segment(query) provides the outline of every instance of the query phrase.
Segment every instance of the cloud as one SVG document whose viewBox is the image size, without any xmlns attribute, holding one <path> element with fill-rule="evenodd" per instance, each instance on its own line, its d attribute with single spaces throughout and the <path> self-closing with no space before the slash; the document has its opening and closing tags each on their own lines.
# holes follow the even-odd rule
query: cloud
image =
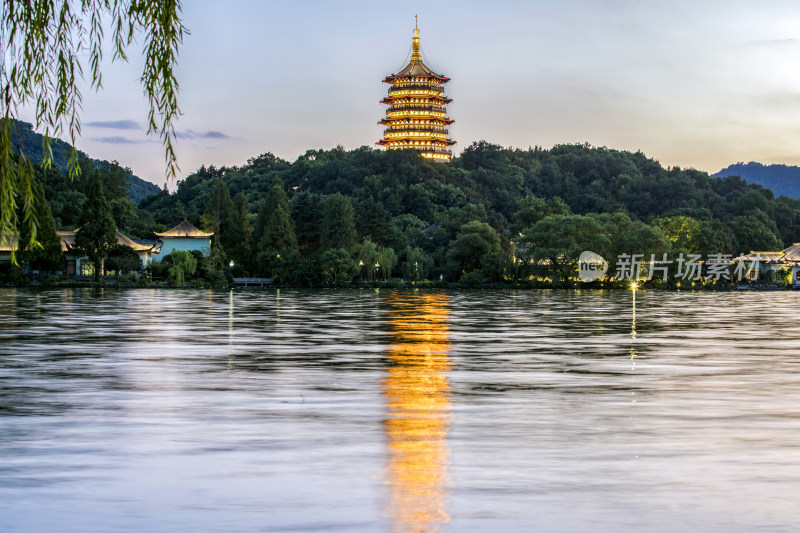
<svg viewBox="0 0 800 533">
<path fill-rule="evenodd" d="M 137 130 L 142 129 L 140 125 L 136 122 L 131 120 L 120 120 L 116 121 L 98 121 L 85 123 L 86 126 L 101 128 L 117 129 L 124 130 Z"/>
<path fill-rule="evenodd" d="M 211 130 L 203 132 L 197 132 L 190 129 L 183 131 L 176 131 L 176 137 L 179 139 L 189 140 L 198 139 L 230 139 L 231 137 L 219 131 Z M 111 144 L 139 144 L 156 141 L 152 137 L 145 140 L 138 140 L 120 136 L 108 136 L 106 137 L 97 137 L 90 139 L 96 142 Z M 90 124 L 117 124 L 117 129 L 134 129 L 127 126 L 131 124 L 136 125 L 131 121 L 117 121 L 119 122 L 94 123 Z M 99 127 L 113 127 L 104 125 Z"/>
<path fill-rule="evenodd" d="M 222 132 L 210 130 L 205 132 L 196 132 L 190 129 L 183 132 L 176 132 L 176 138 L 181 139 L 230 139 L 230 137 Z"/>
<path fill-rule="evenodd" d="M 106 137 L 92 138 L 93 141 L 102 143 L 113 144 L 139 144 L 147 141 L 142 141 L 134 140 L 119 136 L 109 136 L 111 137 Z"/>
<path fill-rule="evenodd" d="M 202 135 L 205 138 L 227 139 L 231 138 L 227 135 L 221 132 L 215 131 L 209 131 Z"/>
</svg>

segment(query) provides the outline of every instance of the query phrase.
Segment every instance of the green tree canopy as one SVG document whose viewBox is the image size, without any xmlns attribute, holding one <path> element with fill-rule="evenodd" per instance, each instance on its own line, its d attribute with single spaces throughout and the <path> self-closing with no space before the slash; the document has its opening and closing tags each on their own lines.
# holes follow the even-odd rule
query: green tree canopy
<svg viewBox="0 0 800 533">
<path fill-rule="evenodd" d="M 286 212 L 290 212 L 290 206 L 283 182 L 280 178 L 274 178 L 266 196 L 261 201 L 254 231 L 254 239 L 257 243 L 261 242 L 272 214 L 279 207 L 283 208 Z"/>
<path fill-rule="evenodd" d="M 321 254 L 319 261 L 322 281 L 327 285 L 345 285 L 351 282 L 356 272 L 357 265 L 351 258 L 349 252 L 341 247 L 327 250 Z"/>
<path fill-rule="evenodd" d="M 434 263 L 432 257 L 427 254 L 420 248 L 408 248 L 405 253 L 405 258 L 401 265 L 402 274 L 404 279 L 411 281 L 418 281 L 427 278 L 433 271 Z"/>
<path fill-rule="evenodd" d="M 80 217 L 79 222 L 80 226 L 76 232 L 75 243 L 75 248 L 87 256 L 94 266 L 94 273 L 95 279 L 99 279 L 102 269 L 103 261 L 117 241 L 116 236 L 116 226 L 112 217 L 109 204 L 105 197 L 100 179 L 95 175 L 91 181 L 88 198 Z"/>
<path fill-rule="evenodd" d="M 259 244 L 259 249 L 267 251 L 277 251 L 293 249 L 297 249 L 297 241 L 294 230 L 293 225 L 288 212 L 282 205 L 278 205 L 271 213 L 267 222 L 263 235 Z"/>
<path fill-rule="evenodd" d="M 201 218 L 201 220 L 206 231 L 214 233 L 214 241 L 224 246 L 226 252 L 234 239 L 235 225 L 235 212 L 229 189 L 224 181 L 218 180 L 215 184 L 211 197 L 206 205 L 205 210 Z"/>
<path fill-rule="evenodd" d="M 138 272 L 141 268 L 141 261 L 138 254 L 131 247 L 121 244 L 115 244 L 109 251 L 108 255 L 105 260 L 104 265 L 106 271 L 114 271 L 118 273 L 125 273 Z"/>
<path fill-rule="evenodd" d="M 229 233 L 227 250 L 230 257 L 235 263 L 245 268 L 249 268 L 251 261 L 251 236 L 253 231 L 249 215 L 250 205 L 247 195 L 243 192 L 239 192 L 233 199 L 233 212 L 231 218 L 231 226 Z"/>
<path fill-rule="evenodd" d="M 323 211 L 324 201 L 322 196 L 318 194 L 306 191 L 301 191 L 292 197 L 290 214 L 295 226 L 297 242 L 303 256 L 307 256 L 315 252 L 319 249 L 322 230 L 320 213 Z"/>
<path fill-rule="evenodd" d="M 322 217 L 321 245 L 323 249 L 351 249 L 355 244 L 357 235 L 355 229 L 354 210 L 350 199 L 339 192 L 328 197 L 324 205 Z"/>
<path fill-rule="evenodd" d="M 584 251 L 593 251 L 602 255 L 604 251 L 610 249 L 611 243 L 605 233 L 603 226 L 593 218 L 579 215 L 570 215 L 566 216 L 550 216 L 539 221 L 533 227 L 523 230 L 523 234 L 515 240 L 519 246 L 519 254 L 526 259 L 533 273 L 567 284 L 577 272 L 577 265 L 580 254 Z"/>
<path fill-rule="evenodd" d="M 56 224 L 49 205 L 46 200 L 43 185 L 37 181 L 34 185 L 34 211 L 37 218 L 37 236 L 38 244 L 25 233 L 30 230 L 31 226 L 23 226 L 19 241 L 21 259 L 29 262 L 32 269 L 50 271 L 57 269 L 60 260 L 62 256 L 61 241 L 56 232 Z"/>
<path fill-rule="evenodd" d="M 754 216 L 740 216 L 733 219 L 730 224 L 733 235 L 734 245 L 734 256 L 742 253 L 746 254 L 752 251 L 776 251 L 782 249 L 782 243 L 771 229 L 761 220 Z"/>
<path fill-rule="evenodd" d="M 446 254 L 448 276 L 457 279 L 468 273 L 481 268 L 481 258 L 490 253 L 501 253 L 500 237 L 492 227 L 485 222 L 474 221 L 463 224 L 456 238 L 449 245 Z"/>
<path fill-rule="evenodd" d="M 360 278 L 368 282 L 373 281 L 380 267 L 380 263 L 381 255 L 375 243 L 368 239 L 364 239 L 362 243 L 357 246 L 354 260 L 358 266 L 358 270 Z"/>
<path fill-rule="evenodd" d="M 567 215 L 571 213 L 569 206 L 559 197 L 555 197 L 548 199 L 539 198 L 529 194 L 518 201 L 518 210 L 514 213 L 513 218 L 512 230 L 518 232 L 526 228 L 532 227 L 540 220 L 548 216 L 560 216 Z"/>
<path fill-rule="evenodd" d="M 186 251 L 175 250 L 170 254 L 171 258 L 171 263 L 169 269 L 170 278 L 173 280 L 174 284 L 180 286 L 184 284 L 187 276 L 191 276 L 196 272 L 197 266 L 197 260 L 190 252 Z"/>
</svg>

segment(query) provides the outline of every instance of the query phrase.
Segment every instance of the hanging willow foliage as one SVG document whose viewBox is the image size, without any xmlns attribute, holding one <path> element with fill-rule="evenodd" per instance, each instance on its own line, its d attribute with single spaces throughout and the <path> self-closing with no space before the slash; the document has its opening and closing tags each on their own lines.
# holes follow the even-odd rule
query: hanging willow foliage
<svg viewBox="0 0 800 533">
<path fill-rule="evenodd" d="M 72 146 L 69 155 L 68 170 L 71 177 L 80 173 L 75 142 L 81 131 L 79 114 L 83 98 L 77 83 L 84 78 L 83 60 L 87 57 L 92 89 L 101 90 L 104 29 L 111 28 L 113 60 L 127 60 L 126 52 L 138 34 L 144 36 L 143 51 L 145 59 L 141 82 L 149 101 L 148 134 L 157 134 L 161 138 L 165 152 L 167 179 L 175 178 L 178 169 L 173 143 L 175 139 L 174 123 L 180 112 L 177 99 L 178 83 L 174 73 L 180 43 L 187 32 L 180 19 L 181 5 L 179 0 L 0 0 L 0 103 L 2 115 L 0 129 L 0 245 L 11 242 L 23 224 L 28 228 L 32 247 L 36 245 L 36 216 L 33 206 L 33 166 L 19 146 L 15 157 L 14 142 L 20 137 L 15 130 L 18 108 L 28 105 L 35 110 L 35 128 L 44 132 L 43 165 L 48 168 L 52 162 L 50 139 L 67 135 Z"/>
</svg>

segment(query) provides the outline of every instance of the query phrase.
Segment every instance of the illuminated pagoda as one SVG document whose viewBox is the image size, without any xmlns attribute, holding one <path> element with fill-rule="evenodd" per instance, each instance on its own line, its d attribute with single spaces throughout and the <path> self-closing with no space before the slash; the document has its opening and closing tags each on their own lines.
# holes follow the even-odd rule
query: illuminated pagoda
<svg viewBox="0 0 800 533">
<path fill-rule="evenodd" d="M 444 86 L 450 79 L 431 70 L 422 60 L 418 27 L 415 23 L 411 57 L 408 65 L 398 72 L 387 77 L 382 81 L 390 85 L 388 96 L 380 102 L 389 106 L 386 112 L 386 117 L 378 123 L 385 125 L 384 136 L 377 144 L 390 149 L 412 149 L 419 150 L 422 156 L 438 161 L 449 161 L 453 153 L 448 149 L 456 142 L 449 139 L 447 126 L 455 122 L 446 116 L 445 106 L 452 101 L 444 96 Z"/>
</svg>

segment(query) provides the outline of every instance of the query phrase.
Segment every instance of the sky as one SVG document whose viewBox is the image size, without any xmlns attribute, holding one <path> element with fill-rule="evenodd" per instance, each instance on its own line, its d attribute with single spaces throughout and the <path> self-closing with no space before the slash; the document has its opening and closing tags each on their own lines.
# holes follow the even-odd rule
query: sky
<svg viewBox="0 0 800 533">
<path fill-rule="evenodd" d="M 268 151 L 291 162 L 309 149 L 372 146 L 380 139 L 386 106 L 379 103 L 389 89 L 381 80 L 404 66 L 410 54 L 414 15 L 418 15 L 422 50 L 427 65 L 452 79 L 446 86 L 456 154 L 478 140 L 516 148 L 584 142 L 621 150 L 640 151 L 668 166 L 692 167 L 713 173 L 737 161 L 800 165 L 800 2 L 764 0 L 581 0 L 392 2 L 193 0 L 183 3 L 183 21 L 189 31 L 180 50 L 177 74 L 180 85 L 177 154 L 182 178 L 204 165 L 234 166 Z M 83 90 L 82 131 L 77 147 L 95 158 L 117 160 L 143 178 L 162 186 L 165 182 L 164 150 L 158 138 L 146 135 L 148 105 L 138 80 L 143 66 L 139 48 L 132 49 L 127 63 L 104 62 L 102 91 Z M 31 121 L 33 115 L 23 109 L 19 118 Z"/>
</svg>

